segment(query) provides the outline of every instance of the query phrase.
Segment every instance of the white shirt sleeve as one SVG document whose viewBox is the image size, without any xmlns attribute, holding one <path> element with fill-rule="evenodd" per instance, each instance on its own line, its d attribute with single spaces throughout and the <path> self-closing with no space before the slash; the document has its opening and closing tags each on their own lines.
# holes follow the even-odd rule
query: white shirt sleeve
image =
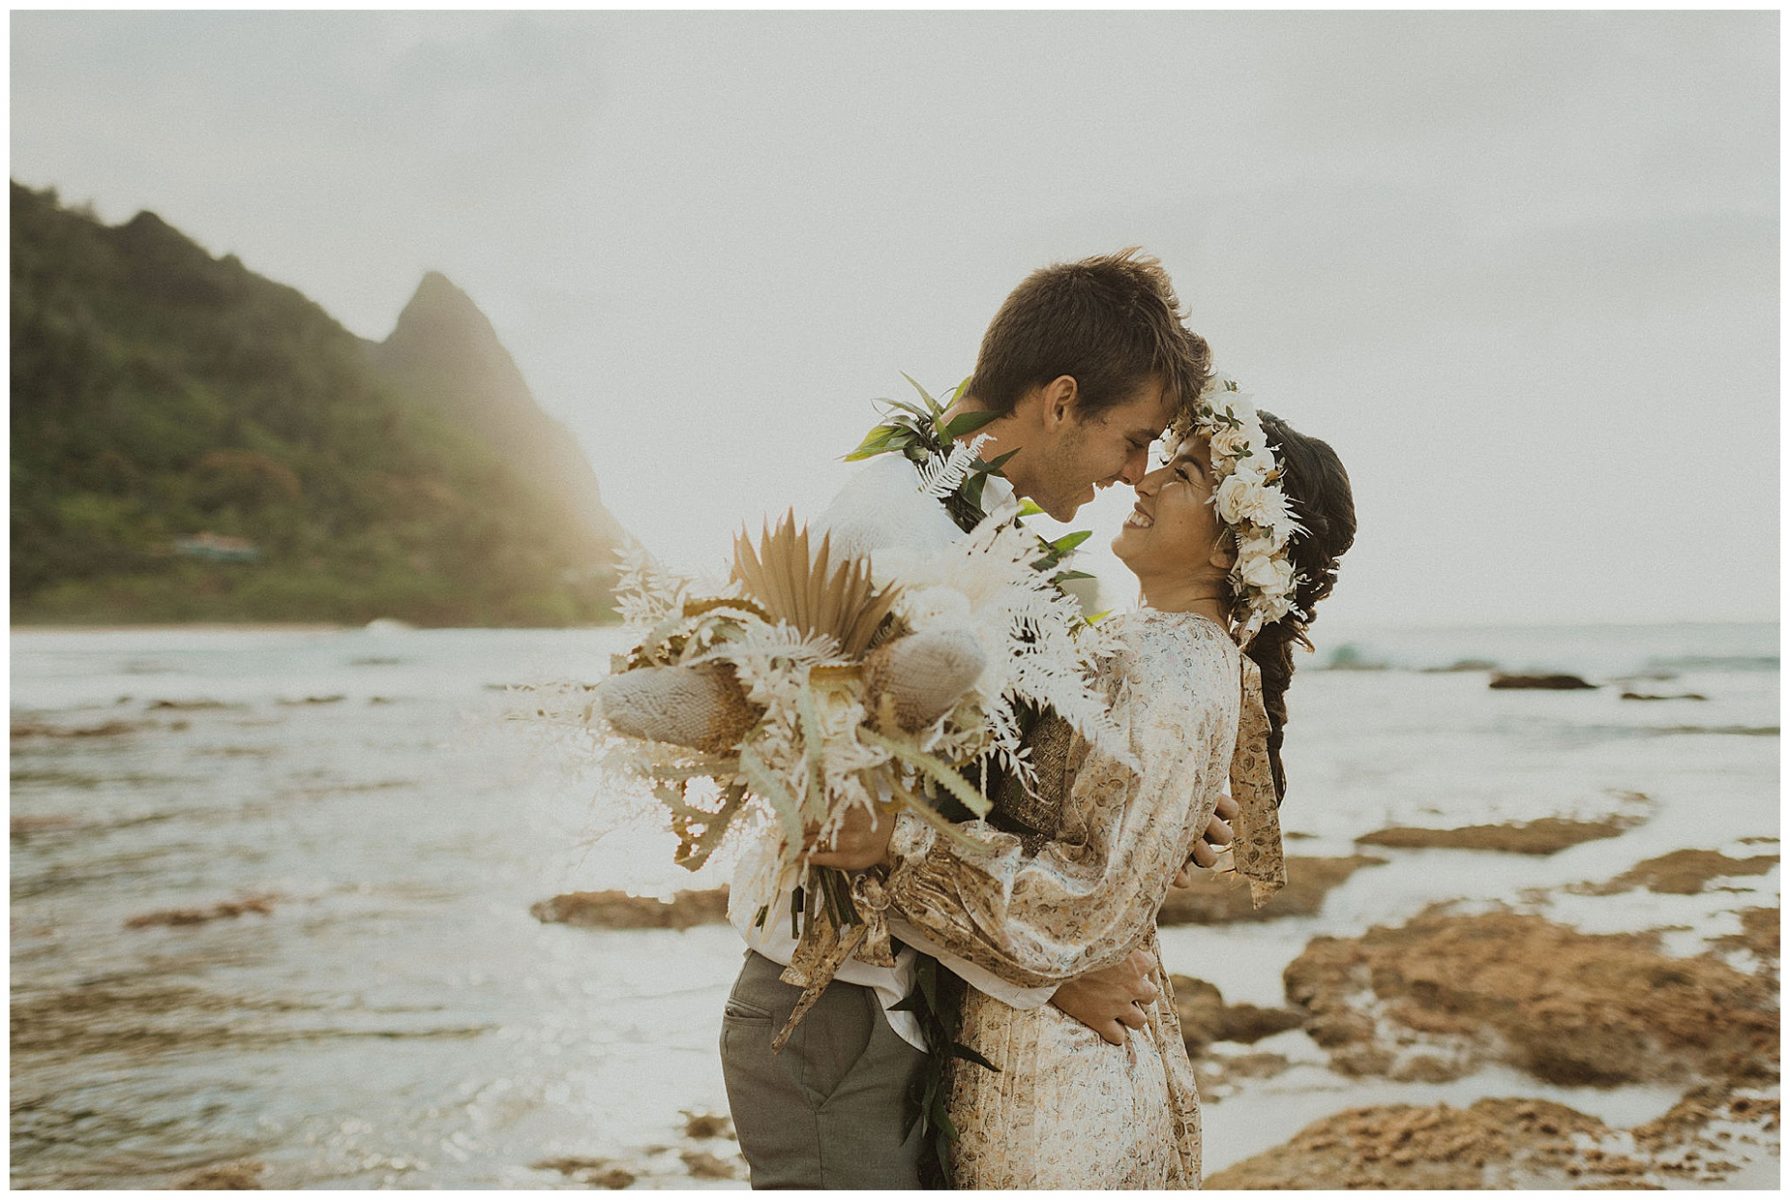
<svg viewBox="0 0 1790 1200">
<path fill-rule="evenodd" d="M 942 947 L 905 919 L 891 912 L 889 923 L 892 934 L 906 944 L 937 959 L 942 965 L 978 990 L 1015 1009 L 1028 1010 L 1040 1008 L 1048 1002 L 1057 989 L 1056 985 L 1028 988 L 1010 983 Z"/>
</svg>

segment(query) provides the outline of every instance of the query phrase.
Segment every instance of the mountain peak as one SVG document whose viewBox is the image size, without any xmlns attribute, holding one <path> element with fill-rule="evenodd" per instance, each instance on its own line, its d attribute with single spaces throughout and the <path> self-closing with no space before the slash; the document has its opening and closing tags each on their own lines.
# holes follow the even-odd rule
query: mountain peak
<svg viewBox="0 0 1790 1200">
<path fill-rule="evenodd" d="M 489 320 L 466 293 L 439 271 L 429 270 L 402 311 L 386 345 L 420 342 L 435 347 L 445 347 L 458 343 L 465 344 L 472 338 L 472 344 L 488 346 L 497 344 L 497 335 Z"/>
</svg>

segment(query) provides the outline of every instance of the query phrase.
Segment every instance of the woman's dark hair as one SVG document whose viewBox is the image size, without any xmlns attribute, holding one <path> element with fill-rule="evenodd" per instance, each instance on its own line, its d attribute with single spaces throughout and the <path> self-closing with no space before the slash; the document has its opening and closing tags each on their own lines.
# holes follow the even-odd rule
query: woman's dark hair
<svg viewBox="0 0 1790 1200">
<path fill-rule="evenodd" d="M 1350 481 L 1341 461 L 1327 442 L 1299 433 L 1275 415 L 1260 410 L 1261 423 L 1283 473 L 1281 484 L 1306 532 L 1292 536 L 1287 555 L 1301 580 L 1295 591 L 1295 607 L 1307 615 L 1303 618 L 1291 614 L 1261 628 L 1247 652 L 1260 668 L 1264 704 L 1270 725 L 1268 748 L 1277 801 L 1285 798 L 1286 781 L 1280 753 L 1287 718 L 1285 695 L 1294 670 L 1293 644 L 1312 648 L 1306 629 L 1315 616 L 1315 606 L 1333 591 L 1338 561 L 1355 540 L 1356 522 Z"/>
</svg>

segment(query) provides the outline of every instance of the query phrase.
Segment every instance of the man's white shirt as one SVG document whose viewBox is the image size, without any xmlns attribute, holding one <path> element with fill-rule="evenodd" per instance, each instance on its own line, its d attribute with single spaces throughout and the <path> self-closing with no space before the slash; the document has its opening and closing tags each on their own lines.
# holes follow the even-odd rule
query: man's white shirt
<svg viewBox="0 0 1790 1200">
<path fill-rule="evenodd" d="M 936 550 L 964 536 L 940 501 L 922 492 L 913 463 L 901 454 L 888 453 L 864 462 L 811 528 L 812 535 L 828 534 L 834 553 L 864 556 L 886 549 Z M 927 953 L 979 990 L 1015 1008 L 1032 1009 L 1047 1003 L 1055 988 L 1019 988 L 936 945 L 929 937 L 895 914 L 891 914 L 890 931 L 908 947 L 898 952 L 894 967 L 877 967 L 851 957 L 837 970 L 837 980 L 871 989 L 876 994 L 893 1029 L 909 1043 L 927 1049 L 918 1021 L 912 1013 L 888 1011 L 913 990 L 916 950 Z M 736 913 L 733 921 L 752 950 L 784 966 L 790 962 L 797 944 L 787 920 L 778 917 L 791 911 L 787 893 L 772 905 L 763 927 L 753 927 L 750 914 Z M 1010 484 L 991 474 L 984 485 L 984 507 L 991 510 L 1013 498 Z"/>
</svg>

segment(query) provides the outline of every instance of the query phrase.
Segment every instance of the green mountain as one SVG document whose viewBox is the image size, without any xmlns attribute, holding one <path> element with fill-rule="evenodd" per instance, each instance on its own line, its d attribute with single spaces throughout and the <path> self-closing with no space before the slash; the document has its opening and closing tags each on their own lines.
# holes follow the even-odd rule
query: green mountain
<svg viewBox="0 0 1790 1200">
<path fill-rule="evenodd" d="M 363 621 L 385 616 L 428 625 L 555 625 L 607 619 L 615 549 L 630 539 L 603 506 L 594 475 L 566 430 L 541 412 L 489 323 L 466 296 L 439 274 L 428 274 L 383 344 L 358 339 L 300 293 L 250 272 L 233 255 L 218 259 L 147 211 L 114 228 L 15 182 L 12 188 L 12 608 L 14 622 Z"/>
</svg>

